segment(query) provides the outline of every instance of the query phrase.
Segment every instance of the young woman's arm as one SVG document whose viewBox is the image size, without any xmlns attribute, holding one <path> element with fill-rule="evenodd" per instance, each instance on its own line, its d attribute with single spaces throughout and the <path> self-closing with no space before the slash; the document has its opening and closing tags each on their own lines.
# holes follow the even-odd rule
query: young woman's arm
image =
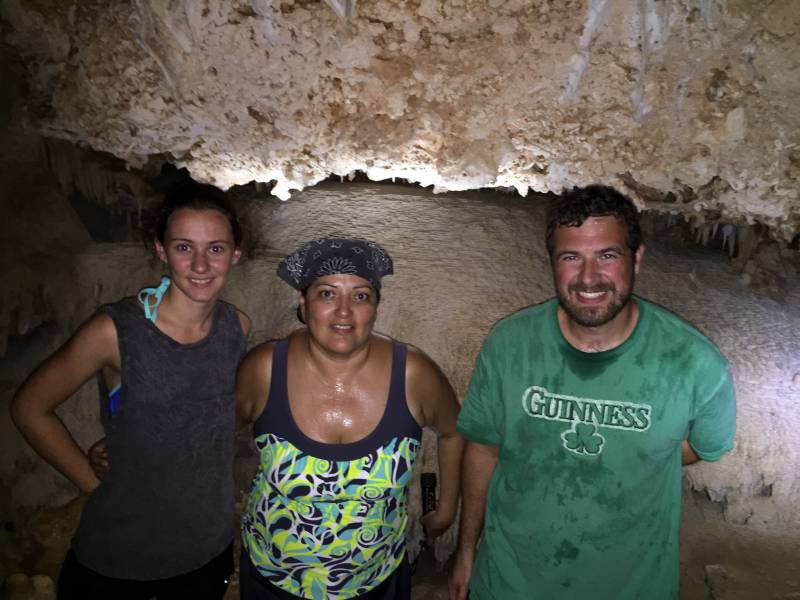
<svg viewBox="0 0 800 600">
<path fill-rule="evenodd" d="M 12 419 L 24 437 L 37 453 L 78 487 L 82 492 L 89 493 L 97 487 L 99 481 L 90 467 L 86 456 L 55 413 L 55 409 L 64 402 L 86 382 L 106 367 L 118 369 L 120 363 L 116 328 L 108 315 L 102 313 L 93 317 L 83 324 L 69 340 L 34 371 L 18 390 L 12 401 L 10 410 Z"/>
</svg>

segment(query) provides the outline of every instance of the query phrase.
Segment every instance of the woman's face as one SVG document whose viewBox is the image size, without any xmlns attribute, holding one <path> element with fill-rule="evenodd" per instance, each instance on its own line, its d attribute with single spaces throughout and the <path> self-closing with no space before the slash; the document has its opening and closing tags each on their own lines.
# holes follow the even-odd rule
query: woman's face
<svg viewBox="0 0 800 600">
<path fill-rule="evenodd" d="M 231 226 L 228 220 L 221 212 L 211 209 L 196 210 L 189 208 L 177 209 L 170 217 L 166 228 L 163 244 L 156 240 L 156 249 L 159 257 L 168 267 L 172 283 L 176 290 L 194 302 L 206 302 L 215 301 L 225 282 L 230 268 L 237 263 L 241 255 L 241 250 L 235 247 Z"/>
<path fill-rule="evenodd" d="M 377 293 L 368 280 L 355 275 L 336 274 L 324 276 L 316 279 L 300 298 L 300 309 L 308 328 L 312 341 L 330 353 L 341 355 L 349 355 L 364 347 L 368 343 L 377 314 Z"/>
</svg>

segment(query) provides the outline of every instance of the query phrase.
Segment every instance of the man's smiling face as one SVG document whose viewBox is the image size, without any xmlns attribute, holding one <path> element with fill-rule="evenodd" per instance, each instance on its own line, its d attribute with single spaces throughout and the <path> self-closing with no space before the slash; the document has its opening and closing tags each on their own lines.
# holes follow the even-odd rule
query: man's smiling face
<svg viewBox="0 0 800 600">
<path fill-rule="evenodd" d="M 642 244 L 634 254 L 626 244 L 626 230 L 624 224 L 613 216 L 590 217 L 579 227 L 563 226 L 556 229 L 553 235 L 552 269 L 558 301 L 571 320 L 584 327 L 597 327 L 613 321 L 629 302 L 644 251 Z"/>
</svg>

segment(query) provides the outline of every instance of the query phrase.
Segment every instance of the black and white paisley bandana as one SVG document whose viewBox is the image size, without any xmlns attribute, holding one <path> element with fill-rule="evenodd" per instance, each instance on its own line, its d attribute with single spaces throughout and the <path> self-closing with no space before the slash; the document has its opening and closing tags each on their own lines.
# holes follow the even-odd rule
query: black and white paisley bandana
<svg viewBox="0 0 800 600">
<path fill-rule="evenodd" d="M 294 288 L 300 290 L 306 289 L 319 277 L 336 274 L 352 274 L 368 280 L 376 290 L 380 290 L 382 277 L 393 273 L 393 261 L 385 250 L 373 242 L 359 239 L 335 238 L 323 238 L 309 242 L 285 258 L 279 265 L 277 271 L 278 276 Z"/>
</svg>

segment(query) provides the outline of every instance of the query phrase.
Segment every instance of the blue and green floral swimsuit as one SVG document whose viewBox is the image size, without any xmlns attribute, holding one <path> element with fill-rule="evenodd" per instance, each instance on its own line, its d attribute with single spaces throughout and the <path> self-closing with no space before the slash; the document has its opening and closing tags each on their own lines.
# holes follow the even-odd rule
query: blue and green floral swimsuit
<svg viewBox="0 0 800 600">
<path fill-rule="evenodd" d="M 273 356 L 271 387 L 266 408 L 254 424 L 255 443 L 260 454 L 260 463 L 243 516 L 243 544 L 252 564 L 269 583 L 296 596 L 311 599 L 343 600 L 364 594 L 375 588 L 395 571 L 404 559 L 406 534 L 408 522 L 406 489 L 421 440 L 421 429 L 408 410 L 405 394 L 406 345 L 393 341 L 391 382 L 386 409 L 377 427 L 360 441 L 344 444 L 327 444 L 310 439 L 302 433 L 290 413 L 287 390 L 287 339 L 276 344 Z"/>
</svg>

